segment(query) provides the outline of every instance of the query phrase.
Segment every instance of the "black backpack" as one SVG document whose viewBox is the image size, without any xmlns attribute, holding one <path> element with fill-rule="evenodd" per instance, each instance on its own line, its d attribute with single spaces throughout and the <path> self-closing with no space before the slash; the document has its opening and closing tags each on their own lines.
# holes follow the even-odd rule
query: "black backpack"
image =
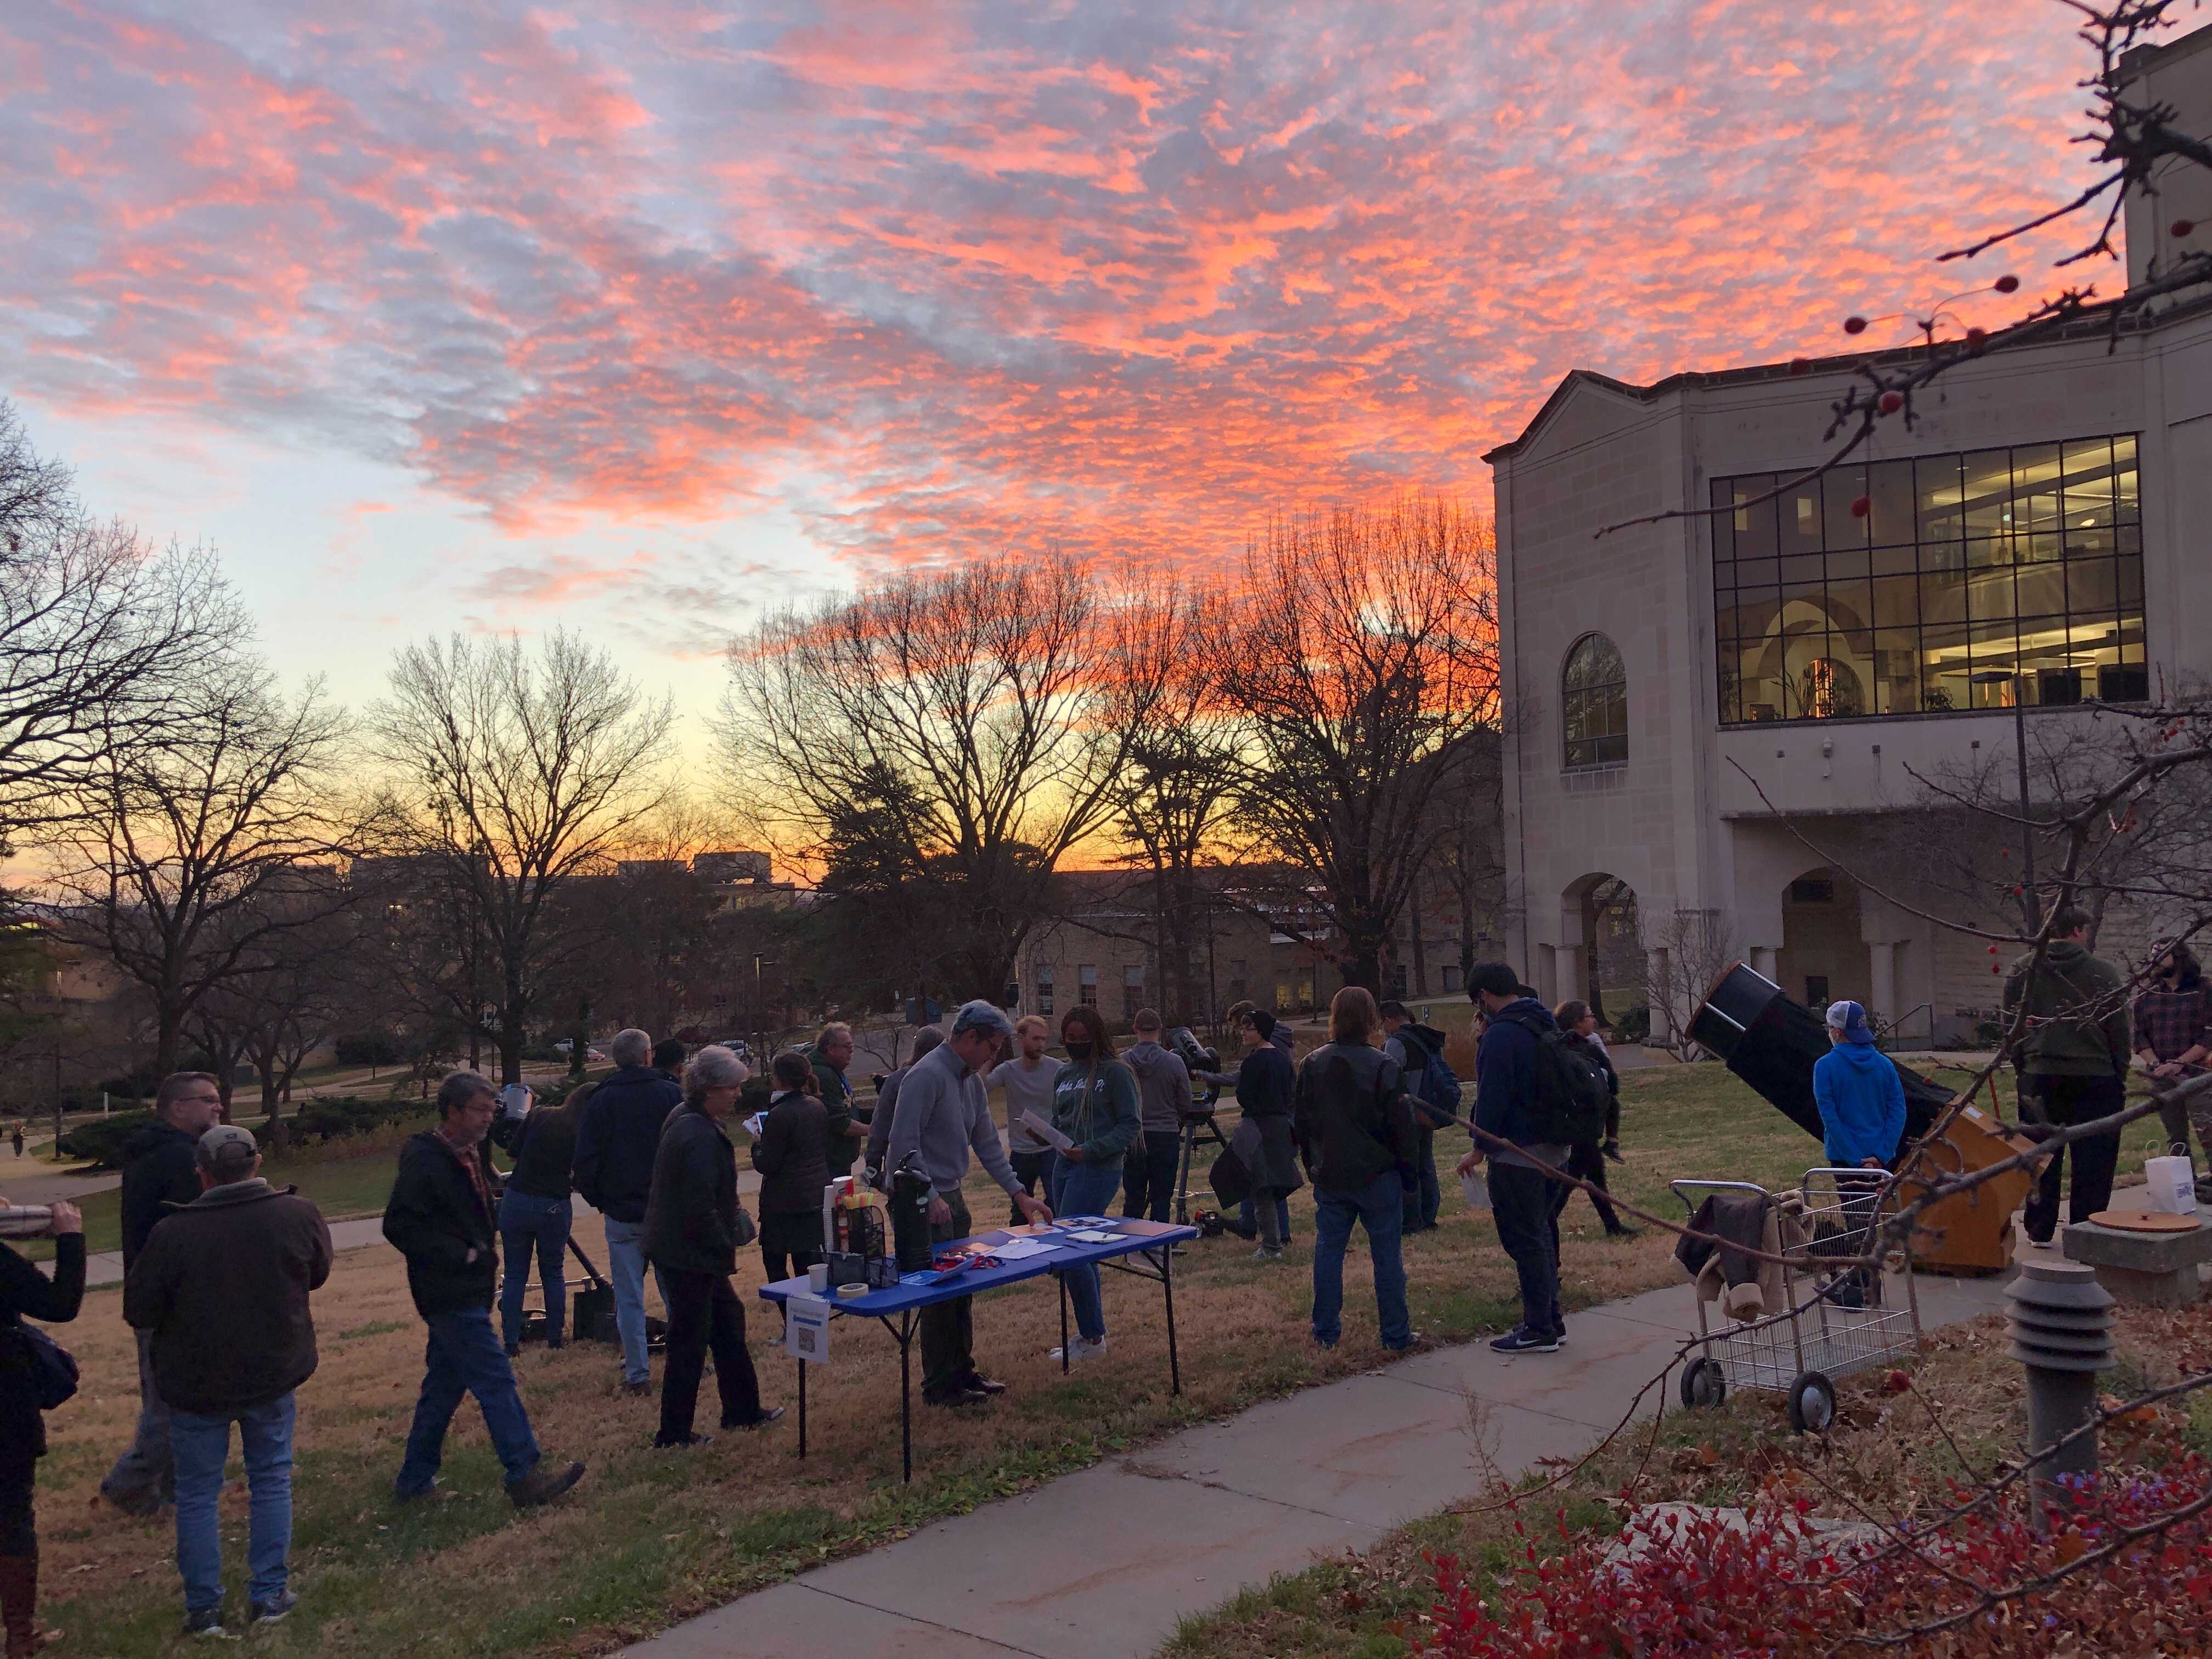
<svg viewBox="0 0 2212 1659">
<path fill-rule="evenodd" d="M 1598 1141 L 1602 1135 L 1611 1093 L 1607 1071 L 1593 1052 L 1570 1041 L 1568 1034 L 1556 1025 L 1524 1016 L 1504 1016 L 1534 1036 L 1537 1047 L 1534 1060 L 1534 1096 L 1528 1110 L 1534 1138 L 1540 1143 L 1575 1146 Z"/>
</svg>

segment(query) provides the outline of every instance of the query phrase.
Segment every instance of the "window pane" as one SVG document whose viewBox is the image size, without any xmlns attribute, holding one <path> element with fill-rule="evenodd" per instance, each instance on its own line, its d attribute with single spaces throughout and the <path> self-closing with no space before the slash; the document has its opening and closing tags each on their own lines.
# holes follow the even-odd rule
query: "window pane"
<svg viewBox="0 0 2212 1659">
<path fill-rule="evenodd" d="M 1866 550 L 1854 548 L 1842 550 L 1831 550 L 1826 556 L 1826 573 L 1829 581 L 1862 578 L 1869 574 L 1871 555 Z"/>
<path fill-rule="evenodd" d="M 1919 550 L 1919 567 L 1922 571 L 1963 569 L 1966 559 L 1964 543 L 1951 542 L 1934 544 L 1923 544 Z"/>
<path fill-rule="evenodd" d="M 1826 573 L 1825 561 L 1819 554 L 1785 557 L 1780 561 L 1782 580 L 1786 584 L 1811 582 L 1817 584 L 1824 579 Z"/>
<path fill-rule="evenodd" d="M 1966 564 L 1971 569 L 2010 565 L 2011 560 L 2011 544 L 2008 538 L 1971 539 L 1966 543 Z"/>
<path fill-rule="evenodd" d="M 1912 627 L 1918 620 L 1917 586 L 1916 578 L 1910 576 L 1876 578 L 1872 585 L 1875 625 L 1881 628 Z"/>
<path fill-rule="evenodd" d="M 1923 544 L 1955 541 L 1963 535 L 1963 507 L 1959 456 L 1922 458 L 1914 463 L 1919 540 Z"/>
<path fill-rule="evenodd" d="M 2140 617 L 2143 602 L 2143 582 L 2142 561 L 2138 558 L 2124 558 L 2116 562 L 2116 573 L 2119 605 L 2122 611 Z"/>
<path fill-rule="evenodd" d="M 2064 512 L 2067 522 L 2078 527 L 2107 525 L 2112 521 L 2112 473 L 2110 441 L 2100 439 L 2068 443 L 2065 447 Z"/>
<path fill-rule="evenodd" d="M 1967 586 L 1969 618 L 1976 622 L 2011 617 L 2017 614 L 2011 572 L 2006 569 L 1970 572 Z"/>
<path fill-rule="evenodd" d="M 1826 604 L 1831 631 L 1864 630 L 1873 625 L 1874 610 L 1872 584 L 1866 581 L 1832 581 L 1828 584 Z"/>
<path fill-rule="evenodd" d="M 1817 552 L 1822 544 L 1821 482 L 1816 479 L 1788 491 L 1778 499 L 1780 547 L 1783 553 Z"/>
<path fill-rule="evenodd" d="M 1964 623 L 1966 612 L 1965 575 L 1961 571 L 1933 574 L 1923 573 L 1919 579 L 1922 617 L 1923 623 Z"/>
<path fill-rule="evenodd" d="M 1875 575 L 1909 574 L 1916 568 L 1916 551 L 1913 546 L 1908 544 L 1901 546 L 1874 549 L 1870 556 L 1871 568 Z"/>
<path fill-rule="evenodd" d="M 1871 541 L 1877 546 L 1908 543 L 1914 538 L 1913 488 L 1913 464 L 1907 460 L 1877 462 L 1869 470 L 1869 492 L 1871 501 L 1869 527 Z"/>
<path fill-rule="evenodd" d="M 1734 514 L 1722 510 L 1730 506 L 1734 492 L 1733 486 L 1729 480 L 1714 479 L 1710 485 L 1710 502 L 1715 510 L 1708 521 L 1711 527 L 1713 554 L 1717 561 L 1733 557 L 1732 544 Z"/>
<path fill-rule="evenodd" d="M 1775 503 L 1770 501 L 1754 506 L 1739 505 L 1732 514 L 1735 545 L 1738 558 L 1771 554 L 1776 550 Z M 1747 503 L 1771 489 L 1775 481 L 1771 475 L 1753 475 L 1731 480 L 1733 499 L 1738 503 Z"/>
<path fill-rule="evenodd" d="M 2069 558 L 2086 557 L 2095 558 L 2112 556 L 2115 550 L 2116 529 L 2109 526 L 2091 526 L 2069 522 L 2063 532 L 2064 554 Z"/>
<path fill-rule="evenodd" d="M 1741 641 L 1755 641 L 1762 639 L 1774 631 L 1780 606 L 1779 596 L 1771 591 L 1755 594 L 1748 592 L 1741 593 L 1735 611 L 1736 624 L 1734 637 Z"/>
<path fill-rule="evenodd" d="M 2109 560 L 2069 561 L 2065 568 L 2069 611 L 2077 615 L 2112 611 L 2118 605 L 2118 580 L 2116 562 Z"/>
<path fill-rule="evenodd" d="M 1964 458 L 1964 506 L 1965 533 L 1969 537 L 1993 537 L 2008 527 L 2011 499 L 2009 451 L 1993 450 L 1972 453 Z"/>
<path fill-rule="evenodd" d="M 2116 515 L 2120 523 L 2134 523 L 2138 518 L 2136 458 L 2136 441 L 2132 434 L 2113 439 Z"/>
<path fill-rule="evenodd" d="M 1766 588 L 1779 585 L 1779 561 L 1771 557 L 1756 560 L 1739 560 L 1736 565 L 1738 588 Z"/>
<path fill-rule="evenodd" d="M 1917 634 L 1910 629 L 1879 631 L 1875 635 L 1874 675 L 1876 713 L 1917 713 L 1919 703 Z"/>
<path fill-rule="evenodd" d="M 1866 467 L 1848 463 L 1832 470 L 1820 480 L 1826 519 L 1826 540 L 1829 550 L 1866 545 L 1869 538 L 1868 516 L 1854 516 L 1850 510 L 1853 502 L 1868 494 Z"/>
<path fill-rule="evenodd" d="M 2048 616 L 2062 612 L 2065 607 L 2065 587 L 2063 569 L 2055 564 L 2023 568 L 2018 573 L 2016 581 L 2017 605 L 2022 616 Z"/>
<path fill-rule="evenodd" d="M 1930 712 L 1966 708 L 1972 706 L 1966 677 L 1970 666 L 1965 628 L 1962 624 L 1922 628 L 1922 678 L 1923 709 Z"/>
</svg>

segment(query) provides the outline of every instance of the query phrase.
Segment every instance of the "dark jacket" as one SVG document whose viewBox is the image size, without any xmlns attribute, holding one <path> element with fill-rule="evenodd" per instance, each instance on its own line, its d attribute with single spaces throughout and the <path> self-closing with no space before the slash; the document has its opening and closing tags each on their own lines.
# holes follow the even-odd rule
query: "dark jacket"
<svg viewBox="0 0 2212 1659">
<path fill-rule="evenodd" d="M 2021 1076 L 2126 1076 L 2131 1054 L 2130 1012 L 2118 972 L 2078 944 L 2060 939 L 2048 945 L 2043 963 L 2037 965 L 2032 952 L 2016 960 L 2004 986 L 2003 1006 L 2008 1020 L 2024 1002 L 2028 1019 L 2013 1058 Z"/>
<path fill-rule="evenodd" d="M 847 1073 L 831 1066 L 817 1046 L 806 1051 L 829 1122 L 824 1156 L 831 1175 L 848 1175 L 863 1144 L 849 1133 L 859 1116 Z"/>
<path fill-rule="evenodd" d="M 406 1257 L 410 1289 L 418 1312 L 425 1318 L 471 1309 L 489 1309 L 494 1297 L 496 1265 L 495 1218 L 485 1206 L 456 1153 L 441 1133 L 433 1129 L 413 1135 L 402 1146 L 397 1176 L 383 1218 L 383 1236 Z M 480 1145 L 477 1151 L 481 1159 L 488 1150 Z"/>
<path fill-rule="evenodd" d="M 24 1316 L 44 1322 L 64 1323 L 76 1317 L 84 1290 L 86 1258 L 84 1237 L 80 1232 L 56 1237 L 53 1277 L 50 1279 L 10 1246 L 0 1243 L 0 1483 L 23 1484 L 30 1480 L 33 1460 L 46 1453 L 46 1441 L 27 1349 L 16 1334 Z"/>
<path fill-rule="evenodd" d="M 1379 1050 L 1365 1045 L 1329 1042 L 1312 1051 L 1298 1068 L 1293 1095 L 1292 1127 L 1316 1189 L 1358 1192 L 1394 1168 L 1404 1177 L 1412 1172 L 1420 1144 L 1400 1066 Z"/>
<path fill-rule="evenodd" d="M 175 1409 L 212 1415 L 252 1410 L 279 1399 L 311 1377 L 319 1363 L 308 1295 L 325 1283 L 333 1261 L 330 1233 L 314 1203 L 257 1177 L 210 1188 L 187 1205 L 173 1207 L 153 1232 L 126 1279 L 123 1304 L 126 1322 L 151 1333 L 153 1364 L 161 1398 Z"/>
<path fill-rule="evenodd" d="M 583 1100 L 573 1099 L 557 1107 L 540 1108 L 517 1120 L 495 1120 L 491 1137 L 514 1157 L 514 1166 L 504 1184 L 508 1189 L 541 1200 L 566 1200 L 574 1187 L 574 1164 L 583 1113 L 595 1088 L 586 1084 Z"/>
<path fill-rule="evenodd" d="M 751 1162 L 763 1176 L 757 1206 L 763 1215 L 819 1212 L 830 1177 L 827 1109 L 820 1100 L 800 1091 L 782 1094 L 769 1109 L 760 1137 L 750 1146 Z"/>
<path fill-rule="evenodd" d="M 1535 1018 L 1541 1026 L 1556 1026 L 1556 1020 L 1540 1000 L 1523 997 L 1506 1005 L 1491 1021 L 1477 1049 L 1474 1121 L 1480 1130 L 1523 1146 L 1537 1143 L 1532 1110 L 1535 1096 L 1536 1035 L 1518 1021 Z M 1478 1135 L 1476 1146 L 1487 1155 L 1502 1155 L 1502 1148 Z"/>
<path fill-rule="evenodd" d="M 652 1174 L 650 1194 L 644 1218 L 646 1255 L 656 1267 L 668 1270 L 726 1275 L 735 1271 L 737 1243 L 735 1146 L 715 1121 L 688 1103 L 671 1115 L 662 1135 Z"/>
<path fill-rule="evenodd" d="M 1287 1118 L 1291 1111 L 1297 1073 L 1288 1054 L 1279 1046 L 1266 1042 L 1247 1053 L 1238 1071 L 1236 1085 L 1237 1099 L 1241 1115 L 1247 1118 L 1277 1116 Z"/>
<path fill-rule="evenodd" d="M 610 1218 L 635 1225 L 644 1219 L 663 1125 L 683 1098 L 681 1087 L 649 1066 L 621 1067 L 598 1085 L 584 1111 L 574 1159 L 574 1188 L 593 1206 Z"/>
<path fill-rule="evenodd" d="M 121 1245 L 126 1273 L 156 1224 L 165 1217 L 167 1204 L 188 1204 L 198 1197 L 200 1190 L 194 1158 L 198 1139 L 158 1118 L 133 1136 L 125 1149 L 129 1158 L 120 1185 Z"/>
</svg>

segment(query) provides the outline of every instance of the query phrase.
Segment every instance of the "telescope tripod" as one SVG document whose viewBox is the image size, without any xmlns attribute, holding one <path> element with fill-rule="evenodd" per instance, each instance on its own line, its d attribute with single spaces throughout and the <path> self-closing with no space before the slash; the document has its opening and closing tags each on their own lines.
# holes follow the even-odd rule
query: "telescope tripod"
<svg viewBox="0 0 2212 1659">
<path fill-rule="evenodd" d="M 1226 1151 L 1229 1144 L 1218 1128 L 1210 1110 L 1185 1115 L 1182 1123 L 1179 1171 L 1175 1198 L 1175 1215 L 1177 1224 L 1190 1226 L 1188 1203 L 1191 1168 L 1195 1147 L 1202 1133 L 1206 1140 Z"/>
</svg>

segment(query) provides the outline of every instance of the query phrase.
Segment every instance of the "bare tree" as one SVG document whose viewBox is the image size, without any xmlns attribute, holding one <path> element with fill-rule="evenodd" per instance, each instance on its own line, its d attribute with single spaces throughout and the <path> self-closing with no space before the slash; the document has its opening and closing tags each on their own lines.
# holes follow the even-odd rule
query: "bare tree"
<svg viewBox="0 0 2212 1659">
<path fill-rule="evenodd" d="M 945 574 L 905 575 L 854 598 L 773 617 L 730 650 L 730 681 L 715 729 L 732 782 L 765 836 L 796 859 L 823 861 L 856 878 L 823 884 L 828 903 L 863 909 L 891 896 L 931 916 L 930 954 L 961 994 L 1000 995 L 1023 939 L 1049 908 L 1052 875 L 1069 850 L 1102 824 L 1123 762 L 1126 725 L 1096 720 L 1111 647 L 1095 581 L 1073 562 L 994 558 Z"/>
<path fill-rule="evenodd" d="M 240 662 L 161 746 L 112 748 L 93 758 L 42 843 L 56 898 L 41 909 L 64 940 L 102 951 L 145 990 L 155 1016 L 156 1068 L 177 1066 L 186 1020 L 216 986 L 257 971 L 258 954 L 275 935 L 350 902 L 341 884 L 304 872 L 351 854 L 358 834 L 331 805 L 344 723 L 313 687 L 289 702 L 276 692 L 266 669 Z"/>
<path fill-rule="evenodd" d="M 1159 1006 L 1171 1024 L 1210 1021 L 1220 1012 L 1209 1006 L 1194 966 L 1201 918 L 1218 900 L 1203 885 L 1200 873 L 1234 798 L 1240 769 L 1233 734 L 1219 703 L 1218 665 L 1208 633 L 1207 594 L 1173 581 L 1128 590 L 1115 619 L 1115 660 L 1106 678 L 1103 724 L 1115 731 L 1123 763 L 1109 787 L 1109 830 L 1120 846 L 1120 860 L 1149 872 L 1152 913 L 1152 940 L 1160 963 Z"/>
<path fill-rule="evenodd" d="M 154 554 L 125 526 L 92 521 L 74 494 L 68 471 L 34 454 L 11 407 L 0 401 L 0 847 L 77 808 L 116 748 L 145 749 L 184 738 L 204 703 L 203 687 L 249 632 L 206 550 L 173 546 Z"/>
<path fill-rule="evenodd" d="M 1236 793 L 1242 857 L 1251 865 L 1276 860 L 1292 872 L 1279 900 L 1316 899 L 1339 939 L 1346 981 L 1379 989 L 1382 957 L 1418 876 L 1449 832 L 1431 805 L 1480 765 L 1499 709 L 1493 532 L 1489 521 L 1442 499 L 1405 498 L 1378 508 L 1349 507 L 1278 521 L 1249 552 L 1245 592 L 1218 653 L 1220 698 L 1237 718 L 1244 764 Z"/>
<path fill-rule="evenodd" d="M 487 995 L 504 1080 L 519 1082 L 526 1030 L 542 1005 L 539 972 L 550 902 L 568 882 L 604 864 L 630 829 L 665 799 L 673 703 L 649 701 L 604 652 L 557 632 L 532 653 L 517 636 L 477 641 L 458 635 L 401 649 L 390 672 L 391 696 L 373 710 L 368 723 L 377 753 L 397 776 L 392 812 L 394 846 L 434 878 L 424 899 L 457 903 L 466 932 L 483 944 Z"/>
<path fill-rule="evenodd" d="M 1738 957 L 1736 938 L 1723 911 L 1680 908 L 1654 917 L 1639 908 L 1638 945 L 1643 954 L 1642 980 L 1650 1014 L 1649 1042 L 1686 1060 L 1693 1048 L 1686 1025 L 1715 981 Z"/>
</svg>

